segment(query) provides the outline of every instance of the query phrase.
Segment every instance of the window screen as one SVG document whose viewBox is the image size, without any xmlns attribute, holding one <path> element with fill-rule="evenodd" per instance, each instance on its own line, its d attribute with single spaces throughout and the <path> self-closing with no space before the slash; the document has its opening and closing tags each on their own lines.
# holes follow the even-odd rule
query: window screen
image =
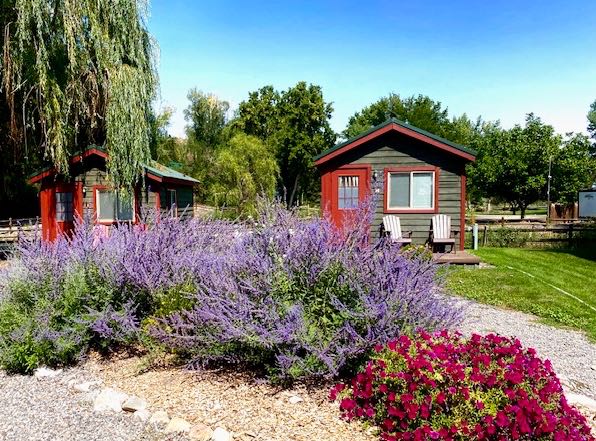
<svg viewBox="0 0 596 441">
<path fill-rule="evenodd" d="M 56 220 L 62 222 L 73 222 L 73 192 L 56 192 L 56 205 L 55 209 L 56 213 Z"/>
<path fill-rule="evenodd" d="M 340 176 L 338 179 L 338 209 L 352 209 L 357 208 L 359 201 L 359 176 Z"/>
<path fill-rule="evenodd" d="M 134 217 L 134 198 L 129 198 L 119 197 L 115 191 L 111 190 L 97 190 L 97 219 L 100 221 L 131 221 Z"/>
<path fill-rule="evenodd" d="M 401 208 L 408 209 L 430 209 L 434 207 L 434 172 L 414 172 L 402 172 L 388 173 L 388 202 L 387 206 L 391 209 L 397 209 Z"/>
</svg>

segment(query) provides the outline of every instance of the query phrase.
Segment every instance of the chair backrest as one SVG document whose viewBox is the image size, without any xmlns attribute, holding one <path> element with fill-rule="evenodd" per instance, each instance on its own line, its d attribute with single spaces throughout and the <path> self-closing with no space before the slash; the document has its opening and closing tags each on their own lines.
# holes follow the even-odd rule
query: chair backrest
<svg viewBox="0 0 596 441">
<path fill-rule="evenodd" d="M 451 228 L 451 221 L 450 216 L 443 214 L 439 214 L 432 217 L 432 222 L 433 234 L 434 238 L 439 239 L 446 239 L 450 238 Z"/>
<path fill-rule="evenodd" d="M 385 231 L 389 232 L 391 240 L 398 240 L 402 238 L 402 233 L 401 228 L 400 221 L 399 217 L 392 215 L 388 215 L 383 217 L 383 224 Z"/>
</svg>

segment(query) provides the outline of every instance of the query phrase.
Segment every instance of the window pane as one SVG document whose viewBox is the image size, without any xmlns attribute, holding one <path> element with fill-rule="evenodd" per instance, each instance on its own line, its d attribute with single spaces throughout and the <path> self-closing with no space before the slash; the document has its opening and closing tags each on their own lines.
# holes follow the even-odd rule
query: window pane
<svg viewBox="0 0 596 441">
<path fill-rule="evenodd" d="M 340 176 L 338 179 L 338 209 L 350 209 L 358 207 L 359 180 L 359 176 Z"/>
<path fill-rule="evenodd" d="M 98 190 L 97 195 L 98 193 L 97 200 L 98 204 L 97 211 L 97 216 L 99 220 L 115 220 L 115 196 L 114 192 L 106 190 Z"/>
<path fill-rule="evenodd" d="M 133 208 L 134 198 L 130 197 L 118 197 L 118 220 L 122 221 L 126 221 L 133 220 Z"/>
<path fill-rule="evenodd" d="M 396 207 L 409 207 L 410 181 L 410 173 L 389 173 L 389 207 L 395 208 Z"/>
<path fill-rule="evenodd" d="M 70 192 L 57 192 L 55 195 L 56 205 L 55 203 L 56 220 L 63 222 L 71 222 L 73 219 L 73 194 Z"/>
<path fill-rule="evenodd" d="M 433 173 L 414 173 L 412 183 L 413 187 L 412 196 L 412 208 L 432 208 L 433 204 Z"/>
</svg>

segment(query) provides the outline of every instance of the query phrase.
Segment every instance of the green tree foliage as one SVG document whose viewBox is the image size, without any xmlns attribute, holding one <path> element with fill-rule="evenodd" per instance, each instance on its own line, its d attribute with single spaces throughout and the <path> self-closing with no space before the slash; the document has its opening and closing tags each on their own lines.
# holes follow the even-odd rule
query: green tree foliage
<svg viewBox="0 0 596 441">
<path fill-rule="evenodd" d="M 196 89 L 191 89 L 187 96 L 190 103 L 184 112 L 185 118 L 188 123 L 187 128 L 187 133 L 188 137 L 193 139 L 207 148 L 214 149 L 220 144 L 222 132 L 228 120 L 227 115 L 229 108 L 229 102 L 220 100 L 214 94 L 207 94 Z"/>
<path fill-rule="evenodd" d="M 595 154 L 596 156 L 596 100 L 591 104 L 589 112 L 587 116 L 589 124 L 588 127 L 588 131 L 591 135 L 591 136 L 595 143 L 594 145 L 594 149 L 593 154 Z"/>
<path fill-rule="evenodd" d="M 299 194 L 303 194 L 309 199 L 313 199 L 318 190 L 319 182 L 312 160 L 313 156 L 330 147 L 334 144 L 336 136 L 330 127 L 329 122 L 333 109 L 331 104 L 324 101 L 321 87 L 314 85 L 301 82 L 281 93 L 276 91 L 270 85 L 250 94 L 248 100 L 239 104 L 238 117 L 233 125 L 246 133 L 259 137 L 270 147 L 276 156 L 280 171 L 280 183 L 288 206 L 294 205 Z"/>
<path fill-rule="evenodd" d="M 228 205 L 236 208 L 237 215 L 254 213 L 258 195 L 264 195 L 270 198 L 274 196 L 278 173 L 278 168 L 276 160 L 272 152 L 259 138 L 241 133 L 237 133 L 223 146 L 218 150 L 214 164 L 215 178 L 209 188 L 209 192 L 216 206 Z"/>
<path fill-rule="evenodd" d="M 551 200 L 563 203 L 574 203 L 577 199 L 579 190 L 590 188 L 591 184 L 596 182 L 596 158 L 592 153 L 592 146 L 588 137 L 582 134 L 575 134 L 567 137 L 563 142 L 553 158 L 552 171 Z"/>
<path fill-rule="evenodd" d="M 488 123 L 483 126 L 481 136 L 476 136 L 473 146 L 478 152 L 476 163 L 470 167 L 469 173 L 472 185 L 476 187 L 487 197 L 496 197 L 509 203 L 520 210 L 522 218 L 525 217 L 525 211 L 530 204 L 542 199 L 546 199 L 546 190 L 548 174 L 549 160 L 554 160 L 562 158 L 560 148 L 562 141 L 561 136 L 556 134 L 552 126 L 544 124 L 537 116 L 529 114 L 526 119 L 525 126 L 517 125 L 509 130 L 505 130 L 497 123 Z"/>
<path fill-rule="evenodd" d="M 460 117 L 449 119 L 448 108 L 443 108 L 441 103 L 433 100 L 427 96 L 420 95 L 403 98 L 396 94 L 391 94 L 357 112 L 350 118 L 347 127 L 342 134 L 346 138 L 351 138 L 385 121 L 390 118 L 394 118 L 455 142 L 466 144 L 470 142 L 478 123 L 474 124 L 465 114 Z"/>
<path fill-rule="evenodd" d="M 143 163 L 149 159 L 149 112 L 157 82 L 153 61 L 153 42 L 147 31 L 145 2 L 141 0 L 122 0 L 115 2 L 83 0 L 69 1 L 26 0 L 2 0 L 0 12 L 2 56 L 0 75 L 0 142 L 2 170 L 27 157 L 31 165 L 43 158 L 49 160 L 61 171 L 65 171 L 69 156 L 75 151 L 92 144 L 105 145 L 110 153 L 109 176 L 116 186 L 130 186 L 140 178 Z"/>
</svg>

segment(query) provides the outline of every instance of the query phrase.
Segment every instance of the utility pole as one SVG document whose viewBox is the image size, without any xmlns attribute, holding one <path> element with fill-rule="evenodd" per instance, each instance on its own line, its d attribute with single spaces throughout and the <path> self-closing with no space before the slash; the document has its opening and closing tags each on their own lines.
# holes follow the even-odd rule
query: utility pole
<svg viewBox="0 0 596 441">
<path fill-rule="evenodd" d="M 551 177 L 552 160 L 552 156 L 549 156 L 549 168 L 548 172 L 547 191 L 547 224 L 550 224 L 550 193 L 551 183 L 552 175 Z"/>
</svg>

